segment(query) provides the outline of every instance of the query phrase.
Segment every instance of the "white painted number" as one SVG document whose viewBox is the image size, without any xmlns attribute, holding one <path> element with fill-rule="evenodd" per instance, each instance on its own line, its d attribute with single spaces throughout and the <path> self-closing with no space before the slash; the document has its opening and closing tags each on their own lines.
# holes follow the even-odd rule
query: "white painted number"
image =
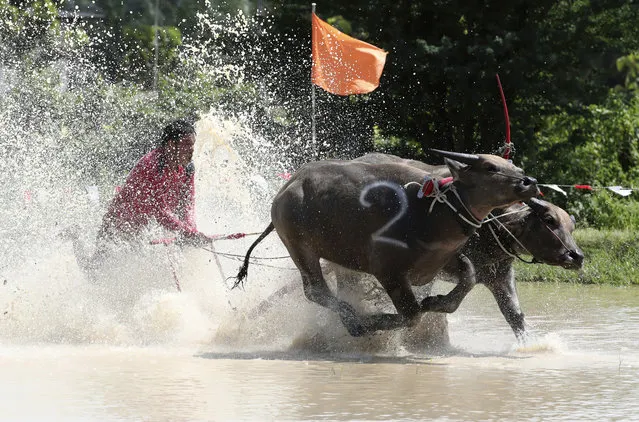
<svg viewBox="0 0 639 422">
<path fill-rule="evenodd" d="M 383 235 L 390 230 L 393 225 L 401 219 L 408 209 L 408 199 L 404 190 L 397 184 L 387 181 L 378 181 L 364 187 L 360 195 L 360 204 L 368 208 L 374 204 L 367 200 L 368 193 L 375 189 L 384 188 L 393 190 L 399 200 L 399 209 L 394 217 L 390 219 L 387 223 L 378 230 L 373 233 L 371 237 L 374 242 L 383 242 L 404 248 L 408 248 L 406 242 L 390 237 Z"/>
</svg>

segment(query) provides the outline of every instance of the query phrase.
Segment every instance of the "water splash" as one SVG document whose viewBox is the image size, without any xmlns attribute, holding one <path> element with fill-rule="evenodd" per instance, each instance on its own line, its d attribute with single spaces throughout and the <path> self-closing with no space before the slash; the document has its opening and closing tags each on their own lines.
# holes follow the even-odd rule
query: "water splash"
<svg viewBox="0 0 639 422">
<path fill-rule="evenodd" d="M 551 353 L 560 354 L 566 351 L 566 349 L 559 335 L 555 333 L 547 333 L 540 337 L 534 337 L 532 338 L 524 344 L 513 346 L 512 351 L 517 353 L 530 354 Z"/>
<path fill-rule="evenodd" d="M 114 83 L 105 80 L 90 57 L 92 45 L 106 41 L 87 37 L 81 22 L 51 34 L 54 54 L 38 55 L 37 66 L 29 68 L 29 57 L 11 58 L 4 49 L 0 77 L 0 137 L 6 156 L 0 163 L 0 171 L 7 176 L 0 190 L 3 206 L 0 212 L 0 342 L 9 345 L 40 344 L 93 344 L 127 346 L 166 346 L 238 351 L 290 350 L 323 353 L 406 353 L 406 348 L 417 348 L 423 337 L 402 338 L 402 333 L 386 333 L 362 339 L 351 338 L 335 314 L 307 301 L 302 292 L 298 273 L 289 259 L 256 260 L 245 291 L 231 290 L 228 278 L 236 274 L 239 262 L 253 238 L 215 242 L 215 250 L 226 255 L 215 255 L 210 251 L 161 245 L 117 246 L 98 272 L 88 273 L 81 259 L 92 254 L 101 218 L 117 184 L 122 183 L 133 163 L 154 144 L 158 130 L 179 104 L 164 104 L 165 99 L 130 82 Z M 199 38 L 186 39 L 180 54 L 180 70 L 163 81 L 175 88 L 190 86 L 177 101 L 183 101 L 214 85 L 250 93 L 243 104 L 211 101 L 210 106 L 196 111 L 196 220 L 204 233 L 260 232 L 268 225 L 271 199 L 284 182 L 280 174 L 292 171 L 295 164 L 307 160 L 309 150 L 294 103 L 279 102 L 273 92 L 278 81 L 270 76 L 255 80 L 260 61 L 260 48 L 244 42 L 253 28 L 242 14 L 229 16 L 221 24 L 206 13 L 199 16 Z M 255 257 L 284 257 L 288 254 L 275 234 L 261 243 Z M 230 56 L 224 53 L 229 39 L 244 47 Z M 294 286 L 289 293 L 276 298 L 271 295 L 286 286 Z M 147 236 L 162 236 L 158 228 L 150 228 Z M 268 30 L 268 20 L 261 22 L 263 32 Z M 176 278 L 182 291 L 177 291 Z"/>
</svg>

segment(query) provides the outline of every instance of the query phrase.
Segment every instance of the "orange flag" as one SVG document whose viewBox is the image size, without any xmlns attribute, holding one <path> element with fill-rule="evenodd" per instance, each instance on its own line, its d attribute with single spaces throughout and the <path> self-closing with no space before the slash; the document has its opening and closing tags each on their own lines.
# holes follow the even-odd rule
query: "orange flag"
<svg viewBox="0 0 639 422">
<path fill-rule="evenodd" d="M 333 94 L 339 95 L 362 94 L 371 92 L 378 87 L 380 78 L 384 67 L 387 53 L 379 48 L 346 35 L 320 19 L 313 12 L 312 17 L 312 66 L 311 81 L 325 90 Z"/>
</svg>

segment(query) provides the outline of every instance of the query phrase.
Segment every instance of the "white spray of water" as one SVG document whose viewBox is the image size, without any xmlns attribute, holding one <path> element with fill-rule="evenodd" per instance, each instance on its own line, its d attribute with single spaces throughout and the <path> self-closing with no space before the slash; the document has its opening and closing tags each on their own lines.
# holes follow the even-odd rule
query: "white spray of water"
<svg viewBox="0 0 639 422">
<path fill-rule="evenodd" d="M 160 245 L 115 248 L 98 273 L 90 276 L 77 261 L 93 252 L 97 227 L 116 186 L 126 175 L 118 154 L 131 154 L 128 136 L 136 131 L 144 135 L 148 128 L 136 127 L 130 111 L 155 98 L 150 94 L 126 95 L 126 88 L 108 84 L 95 77 L 95 69 L 82 55 L 82 47 L 66 44 L 64 57 L 27 75 L 20 75 L 20 67 L 1 69 L 0 86 L 4 92 L 22 92 L 5 101 L 0 121 L 6 155 L 0 162 L 0 171 L 8 176 L 0 191 L 4 206 L 0 211 L 0 343 L 11 345 L 36 344 L 62 344 L 183 347 L 228 352 L 283 351 L 396 354 L 419 350 L 432 341 L 430 327 L 438 327 L 435 338 L 447 343 L 445 317 L 428 315 L 416 329 L 382 333 L 363 338 L 350 337 L 336 314 L 309 302 L 303 294 L 299 275 L 288 254 L 274 232 L 256 248 L 245 289 L 229 289 L 242 257 L 255 237 L 215 242 L 214 250 L 227 255 L 217 255 L 208 250 Z M 256 124 L 249 112 L 229 113 L 214 108 L 197 121 L 198 139 L 195 150 L 197 223 L 204 233 L 260 232 L 268 225 L 271 200 L 284 181 L 279 174 L 291 171 L 289 147 L 300 140 L 294 138 L 276 145 L 251 130 Z M 257 63 L 242 63 L 244 51 L 232 64 L 219 64 L 212 46 L 186 42 L 181 57 L 183 67 L 236 84 L 244 84 L 243 68 Z M 242 34 L 247 29 L 246 20 L 234 16 L 230 25 L 216 23 L 206 14 L 199 17 L 204 31 Z M 379 311 L 379 302 L 360 304 L 362 312 Z M 258 95 L 267 102 L 275 101 L 269 94 L 267 80 Z M 348 298 L 353 305 L 361 302 L 363 297 L 351 291 Z M 121 172 L 99 171 L 116 162 Z M 68 234 L 76 229 L 79 236 L 75 245 Z M 148 235 L 162 236 L 161 231 L 151 228 Z M 386 311 L 394 312 L 386 297 Z"/>
<path fill-rule="evenodd" d="M 40 221 L 40 231 L 31 234 L 47 233 L 48 240 L 30 252 L 25 259 L 9 262 L 3 273 L 6 283 L 2 291 L 3 322 L 0 326 L 1 342 L 12 344 L 53 343 L 127 345 L 166 345 L 238 352 L 285 350 L 293 349 L 320 352 L 397 352 L 398 340 L 393 333 L 358 339 L 350 337 L 335 314 L 309 302 L 303 295 L 298 273 L 289 259 L 259 260 L 252 264 L 250 276 L 245 290 L 231 290 L 228 278 L 236 274 L 242 256 L 254 238 L 214 242 L 215 250 L 232 256 L 215 255 L 207 250 L 160 245 L 150 245 L 139 248 L 124 247 L 114 250 L 95 279 L 89 279 L 75 259 L 72 241 L 55 234 L 62 230 L 50 211 L 61 204 L 54 197 L 63 195 L 68 201 L 64 211 L 88 228 L 81 239 L 90 253 L 101 213 L 109 198 L 99 205 L 91 204 L 90 196 L 79 188 L 69 196 L 55 191 L 39 204 L 28 204 L 30 218 Z M 198 226 L 207 233 L 261 232 L 269 222 L 270 199 L 283 181 L 277 174 L 277 164 L 267 174 L 254 174 L 234 148 L 233 139 L 238 133 L 247 134 L 241 124 L 212 113 L 197 122 L 198 139 L 195 157 Z M 255 252 L 256 257 L 287 257 L 287 252 L 274 233 L 263 242 Z M 288 293 L 265 302 L 278 289 L 290 285 L 294 286 Z M 72 204 L 84 202 L 84 206 L 75 208 Z M 176 291 L 176 278 L 182 291 Z"/>
</svg>

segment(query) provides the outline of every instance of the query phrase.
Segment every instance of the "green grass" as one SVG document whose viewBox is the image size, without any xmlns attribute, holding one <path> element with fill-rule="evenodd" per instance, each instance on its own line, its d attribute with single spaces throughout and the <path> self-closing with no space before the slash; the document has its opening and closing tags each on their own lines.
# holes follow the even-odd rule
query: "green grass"
<svg viewBox="0 0 639 422">
<path fill-rule="evenodd" d="M 579 271 L 566 270 L 562 268 L 543 265 L 529 265 L 516 261 L 515 266 L 518 282 L 526 281 L 531 282 L 564 282 L 588 284 L 629 285 L 639 285 L 639 231 L 609 230 L 581 229 L 575 231 L 574 236 L 578 245 L 582 248 L 585 255 L 584 267 Z"/>
</svg>

